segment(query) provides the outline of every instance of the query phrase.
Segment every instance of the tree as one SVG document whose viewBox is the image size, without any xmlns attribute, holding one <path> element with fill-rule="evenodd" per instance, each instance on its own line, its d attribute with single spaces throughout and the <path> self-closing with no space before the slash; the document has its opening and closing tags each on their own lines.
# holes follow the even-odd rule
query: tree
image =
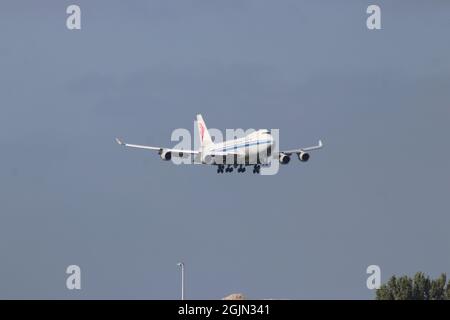
<svg viewBox="0 0 450 320">
<path fill-rule="evenodd" d="M 441 274 L 440 277 L 435 280 L 431 282 L 430 293 L 430 300 L 441 300 L 450 299 L 450 297 L 445 294 L 448 292 L 448 288 L 446 290 L 446 284 L 447 284 L 446 278 L 446 274 Z M 449 287 L 450 287 L 450 283 L 448 286 L 447 287 Z"/>
<path fill-rule="evenodd" d="M 418 272 L 412 277 L 404 276 L 397 278 L 396 276 L 392 276 L 387 283 L 382 285 L 376 292 L 376 299 L 379 300 L 450 300 L 450 281 L 447 282 L 446 274 L 441 274 L 437 279 L 433 280 L 431 279 L 422 272 Z"/>
</svg>

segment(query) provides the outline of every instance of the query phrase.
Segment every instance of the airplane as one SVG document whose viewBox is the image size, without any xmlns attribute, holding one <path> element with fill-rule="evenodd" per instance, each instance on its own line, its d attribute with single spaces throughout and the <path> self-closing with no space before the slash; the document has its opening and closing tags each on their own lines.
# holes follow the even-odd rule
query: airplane
<svg viewBox="0 0 450 320">
<path fill-rule="evenodd" d="M 263 129 L 255 131 L 242 138 L 229 140 L 219 143 L 214 143 L 210 135 L 203 119 L 202 115 L 198 114 L 197 119 L 198 132 L 200 141 L 200 146 L 198 150 L 175 149 L 162 147 L 131 144 L 125 143 L 118 138 L 115 139 L 118 144 L 126 147 L 157 151 L 163 161 L 169 161 L 174 157 L 179 157 L 194 156 L 194 163 L 214 165 L 217 166 L 217 173 L 232 172 L 234 168 L 239 172 L 245 172 L 247 166 L 253 166 L 253 174 L 259 174 L 261 165 L 269 165 L 271 157 L 278 160 L 280 164 L 288 164 L 292 155 L 296 154 L 298 158 L 301 162 L 307 162 L 310 158 L 309 152 L 323 147 L 323 143 L 320 139 L 318 144 L 310 147 L 274 152 L 274 139 L 269 130 Z"/>
</svg>

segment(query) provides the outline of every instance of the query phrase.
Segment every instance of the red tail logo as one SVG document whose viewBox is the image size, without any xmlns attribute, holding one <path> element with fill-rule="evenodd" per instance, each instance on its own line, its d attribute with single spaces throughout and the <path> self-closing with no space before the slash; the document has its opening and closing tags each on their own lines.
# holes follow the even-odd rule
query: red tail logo
<svg viewBox="0 0 450 320">
<path fill-rule="evenodd" d="M 201 136 L 201 140 L 203 143 L 204 133 L 205 129 L 202 123 L 199 123 L 200 134 Z"/>
</svg>

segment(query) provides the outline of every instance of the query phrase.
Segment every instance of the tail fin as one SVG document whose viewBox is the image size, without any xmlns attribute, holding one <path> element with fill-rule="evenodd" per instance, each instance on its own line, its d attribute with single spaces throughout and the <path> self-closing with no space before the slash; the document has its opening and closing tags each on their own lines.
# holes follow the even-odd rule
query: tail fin
<svg viewBox="0 0 450 320">
<path fill-rule="evenodd" d="M 197 120 L 198 132 L 200 140 L 200 146 L 206 146 L 212 144 L 213 144 L 213 142 L 207 128 L 202 116 L 203 115 L 198 114 L 197 116 Z"/>
</svg>

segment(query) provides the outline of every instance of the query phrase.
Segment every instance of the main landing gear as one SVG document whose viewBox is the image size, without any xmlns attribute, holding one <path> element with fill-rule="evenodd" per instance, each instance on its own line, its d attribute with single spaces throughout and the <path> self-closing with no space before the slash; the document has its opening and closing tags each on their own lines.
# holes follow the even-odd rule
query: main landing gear
<svg viewBox="0 0 450 320">
<path fill-rule="evenodd" d="M 232 165 L 227 165 L 225 169 L 225 165 L 218 165 L 217 169 L 217 173 L 232 172 L 233 172 L 234 169 Z M 238 172 L 241 172 L 239 167 Z"/>
<path fill-rule="evenodd" d="M 242 173 L 246 171 L 246 168 L 242 165 L 241 164 L 237 170 L 240 174 L 242 171 Z"/>
<path fill-rule="evenodd" d="M 234 168 L 237 168 L 236 172 L 241 173 L 247 172 L 245 166 L 241 164 L 241 165 L 218 165 L 217 168 L 217 173 L 232 172 L 233 172 Z M 253 172 L 255 174 L 259 174 L 260 172 L 260 165 L 258 164 L 256 165 L 254 165 Z"/>
</svg>

